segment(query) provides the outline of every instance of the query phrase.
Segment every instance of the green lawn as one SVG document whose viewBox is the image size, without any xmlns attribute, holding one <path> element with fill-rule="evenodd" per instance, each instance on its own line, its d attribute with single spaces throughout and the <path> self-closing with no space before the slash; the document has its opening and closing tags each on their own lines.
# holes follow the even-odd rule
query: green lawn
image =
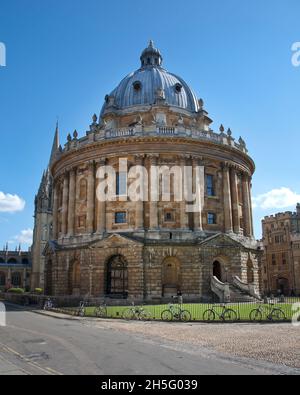
<svg viewBox="0 0 300 395">
<path fill-rule="evenodd" d="M 249 321 L 250 312 L 254 309 L 258 308 L 261 305 L 253 303 L 229 304 L 228 303 L 227 307 L 233 310 L 237 313 L 239 320 L 244 321 Z M 213 305 L 209 304 L 184 304 L 181 309 L 187 310 L 191 313 L 192 321 L 203 321 L 203 313 L 208 309 L 212 308 Z M 169 306 L 167 305 L 150 305 L 148 306 L 144 306 L 144 309 L 150 312 L 153 320 L 161 320 L 161 314 L 164 310 L 168 310 Z M 114 307 L 108 306 L 107 311 L 108 318 L 121 318 L 124 311 L 132 306 L 122 307 L 118 306 Z M 284 304 L 279 303 L 274 305 L 274 307 L 279 308 L 284 312 L 287 319 L 290 320 L 292 319 L 292 304 L 282 303 Z M 93 317 L 94 315 L 94 307 L 87 307 L 85 311 L 86 316 Z M 221 313 L 222 310 L 221 305 L 215 308 L 215 312 Z M 267 313 L 263 314 L 263 319 L 267 322 Z M 77 309 L 69 309 L 69 313 L 74 313 Z M 265 309 L 270 308 L 273 306 L 268 305 L 264 305 Z M 216 314 L 216 321 L 220 321 L 220 319 Z"/>
</svg>

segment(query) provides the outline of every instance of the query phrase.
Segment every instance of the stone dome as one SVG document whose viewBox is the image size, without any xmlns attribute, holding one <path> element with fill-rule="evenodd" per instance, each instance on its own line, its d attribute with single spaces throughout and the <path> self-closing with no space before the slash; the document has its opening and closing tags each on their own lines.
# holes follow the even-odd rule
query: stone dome
<svg viewBox="0 0 300 395">
<path fill-rule="evenodd" d="M 197 97 L 193 91 L 183 79 L 174 74 L 167 71 L 161 67 L 162 61 L 162 56 L 159 50 L 155 48 L 151 40 L 149 46 L 143 52 L 141 56 L 141 68 L 125 77 L 118 86 L 111 94 L 106 96 L 104 105 L 102 109 L 101 116 L 108 112 L 113 108 L 116 110 L 128 110 L 133 107 L 142 106 L 150 106 L 158 103 L 167 105 L 195 113 L 199 111 L 199 106 Z"/>
</svg>

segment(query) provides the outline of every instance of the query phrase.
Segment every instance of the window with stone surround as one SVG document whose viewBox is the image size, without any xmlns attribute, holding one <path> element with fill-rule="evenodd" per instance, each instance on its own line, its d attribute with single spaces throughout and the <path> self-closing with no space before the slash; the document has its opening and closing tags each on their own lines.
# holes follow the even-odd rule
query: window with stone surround
<svg viewBox="0 0 300 395">
<path fill-rule="evenodd" d="M 82 215 L 78 217 L 78 227 L 81 228 L 85 228 L 86 226 L 86 216 L 84 215 Z"/>
<path fill-rule="evenodd" d="M 118 172 L 116 175 L 116 195 L 119 196 L 123 196 L 127 195 L 127 173 L 125 172 Z"/>
<path fill-rule="evenodd" d="M 12 285 L 16 287 L 20 287 L 21 285 L 21 274 L 18 272 L 14 272 L 12 275 L 11 279 Z"/>
<path fill-rule="evenodd" d="M 164 222 L 174 222 L 175 220 L 175 214 L 173 210 L 167 210 L 169 211 L 165 211 L 164 216 Z"/>
<path fill-rule="evenodd" d="M 207 219 L 208 225 L 213 225 L 217 224 L 217 220 L 216 215 L 215 213 L 209 212 L 208 215 Z"/>
<path fill-rule="evenodd" d="M 276 264 L 276 255 L 274 254 L 272 254 L 272 265 L 275 266 Z"/>
<path fill-rule="evenodd" d="M 79 189 L 79 199 L 83 201 L 86 201 L 87 199 L 87 183 L 86 179 L 82 179 L 80 180 Z"/>
<path fill-rule="evenodd" d="M 118 224 L 126 224 L 127 222 L 127 213 L 125 212 L 116 212 L 115 215 L 115 223 Z"/>
<path fill-rule="evenodd" d="M 212 175 L 207 174 L 206 177 L 206 193 L 208 197 L 212 197 L 215 196 L 215 189 L 214 180 L 214 176 Z"/>
</svg>

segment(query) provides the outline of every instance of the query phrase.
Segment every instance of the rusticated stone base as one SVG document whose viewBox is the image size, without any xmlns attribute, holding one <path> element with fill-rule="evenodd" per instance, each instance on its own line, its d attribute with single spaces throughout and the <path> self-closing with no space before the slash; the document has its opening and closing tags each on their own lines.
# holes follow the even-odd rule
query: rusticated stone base
<svg viewBox="0 0 300 395">
<path fill-rule="evenodd" d="M 63 295 L 78 295 L 95 297 L 110 296 L 116 298 L 127 298 L 131 300 L 158 301 L 167 300 L 181 292 L 185 301 L 204 301 L 212 298 L 210 283 L 217 261 L 219 266 L 218 276 L 222 282 L 232 282 L 235 275 L 245 282 L 253 281 L 259 292 L 259 256 L 257 250 L 251 249 L 232 239 L 229 235 L 219 234 L 202 241 L 186 242 L 176 242 L 142 241 L 117 234 L 112 234 L 99 241 L 77 247 L 48 247 L 46 253 L 46 293 L 56 296 Z M 111 267 L 111 262 L 117 262 L 117 266 Z M 114 288 L 117 283 L 117 293 Z"/>
</svg>

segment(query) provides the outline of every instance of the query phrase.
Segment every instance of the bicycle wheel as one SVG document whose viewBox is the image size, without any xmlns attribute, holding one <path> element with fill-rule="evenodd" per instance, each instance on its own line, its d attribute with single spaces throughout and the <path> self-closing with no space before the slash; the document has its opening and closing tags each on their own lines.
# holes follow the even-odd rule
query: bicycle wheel
<svg viewBox="0 0 300 395">
<path fill-rule="evenodd" d="M 249 317 L 252 322 L 261 322 L 262 320 L 262 314 L 260 310 L 256 309 L 251 311 Z"/>
<path fill-rule="evenodd" d="M 103 318 L 107 317 L 107 308 L 105 307 L 96 307 L 94 311 L 94 315 L 99 318 Z"/>
<path fill-rule="evenodd" d="M 152 316 L 150 312 L 146 310 L 142 310 L 139 314 L 139 319 L 143 321 L 147 321 L 151 320 Z"/>
<path fill-rule="evenodd" d="M 126 320 L 133 320 L 135 318 L 135 314 L 133 310 L 132 309 L 128 309 L 124 311 L 122 315 L 122 318 Z"/>
<path fill-rule="evenodd" d="M 284 321 L 286 320 L 286 316 L 284 312 L 280 309 L 274 309 L 271 314 L 270 317 L 272 321 Z"/>
<path fill-rule="evenodd" d="M 190 322 L 192 318 L 191 315 L 192 314 L 188 311 L 186 310 L 182 310 L 184 311 L 181 311 L 180 316 L 180 320 L 184 322 Z"/>
<path fill-rule="evenodd" d="M 85 317 L 85 308 L 81 308 L 79 311 L 79 316 L 81 317 Z"/>
<path fill-rule="evenodd" d="M 166 310 L 164 311 L 163 311 L 161 315 L 161 319 L 164 321 L 169 321 L 167 322 L 173 321 L 174 318 L 172 312 L 170 310 Z"/>
<path fill-rule="evenodd" d="M 206 323 L 207 322 L 215 321 L 216 316 L 214 311 L 210 309 L 208 310 L 206 310 L 203 314 L 203 319 Z"/>
<path fill-rule="evenodd" d="M 230 309 L 226 309 L 224 312 L 223 316 L 223 320 L 225 321 L 229 321 L 234 322 L 232 321 L 237 321 L 237 314 L 234 310 Z"/>
</svg>

